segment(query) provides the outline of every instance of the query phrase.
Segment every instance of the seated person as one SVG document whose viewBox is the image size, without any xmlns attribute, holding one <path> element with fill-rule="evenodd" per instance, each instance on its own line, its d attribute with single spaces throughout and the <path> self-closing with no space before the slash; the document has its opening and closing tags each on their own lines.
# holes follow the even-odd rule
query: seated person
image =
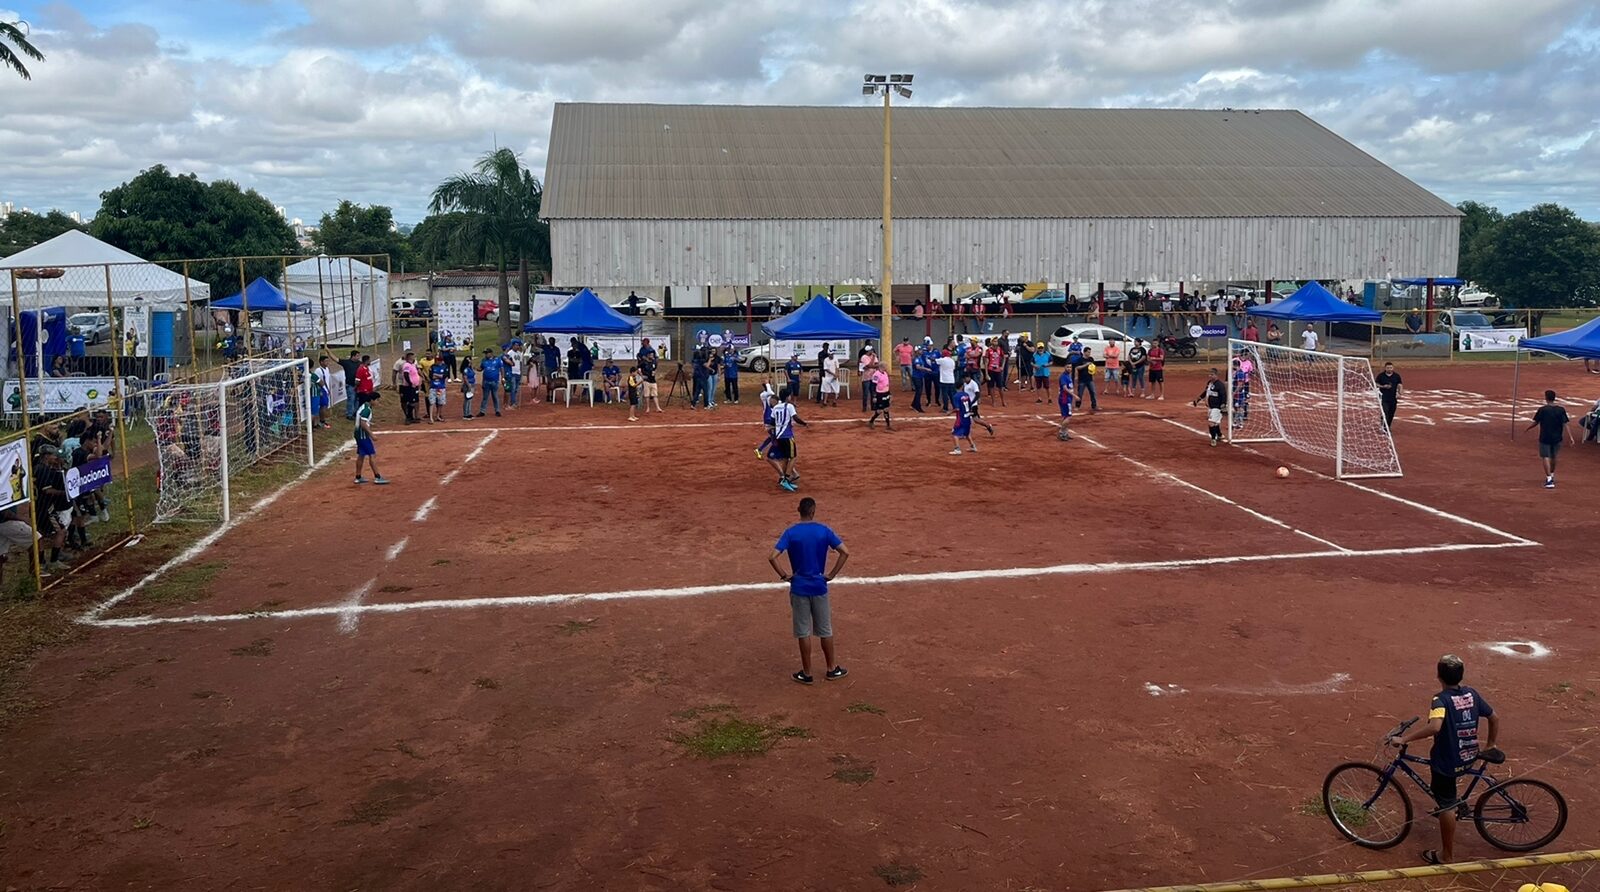
<svg viewBox="0 0 1600 892">
<path fill-rule="evenodd" d="M 608 360 L 602 369 L 603 385 L 603 397 L 605 402 L 613 402 L 613 391 L 615 391 L 617 400 L 621 400 L 621 373 L 613 358 Z"/>
</svg>

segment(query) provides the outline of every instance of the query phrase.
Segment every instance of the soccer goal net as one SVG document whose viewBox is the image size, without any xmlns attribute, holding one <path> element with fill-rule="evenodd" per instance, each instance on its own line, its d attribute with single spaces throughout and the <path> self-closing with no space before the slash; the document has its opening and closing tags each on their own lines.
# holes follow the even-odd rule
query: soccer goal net
<svg viewBox="0 0 1600 892">
<path fill-rule="evenodd" d="M 1228 432 L 1231 443 L 1282 441 L 1301 451 L 1332 459 L 1339 478 L 1401 476 L 1402 470 L 1390 431 L 1386 425 L 1377 385 L 1367 359 L 1230 339 Z"/>
<path fill-rule="evenodd" d="M 154 430 L 159 462 L 157 520 L 230 521 L 235 484 L 263 472 L 265 465 L 309 466 L 313 459 L 312 451 L 308 360 L 253 360 L 225 365 L 220 381 L 172 385 L 146 391 L 148 421 Z"/>
</svg>

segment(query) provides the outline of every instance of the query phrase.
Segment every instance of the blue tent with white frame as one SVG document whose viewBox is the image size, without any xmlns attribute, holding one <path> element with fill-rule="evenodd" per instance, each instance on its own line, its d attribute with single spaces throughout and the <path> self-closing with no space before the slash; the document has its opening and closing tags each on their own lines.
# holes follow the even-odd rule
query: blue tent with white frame
<svg viewBox="0 0 1600 892">
<path fill-rule="evenodd" d="M 1310 281 L 1283 300 L 1246 309 L 1249 315 L 1281 320 L 1309 322 L 1347 322 L 1377 324 L 1382 322 L 1382 314 L 1377 311 L 1353 305 L 1337 297 L 1316 281 Z"/>
<path fill-rule="evenodd" d="M 816 295 L 798 310 L 776 320 L 762 323 L 762 331 L 774 340 L 850 340 L 875 338 L 879 332 L 877 328 L 857 321 L 839 309 L 828 299 L 821 295 Z"/>
<path fill-rule="evenodd" d="M 301 311 L 306 309 L 311 305 L 306 302 L 291 304 L 280 289 L 262 277 L 258 277 L 247 286 L 242 293 L 213 301 L 211 305 L 212 309 L 245 310 L 252 312 L 270 312 Z"/>
<path fill-rule="evenodd" d="M 1551 353 L 1568 358 L 1600 359 L 1600 316 L 1584 324 L 1568 330 L 1535 338 L 1525 338 L 1518 342 L 1514 369 L 1512 415 L 1512 433 L 1515 438 L 1518 421 L 1516 414 L 1520 376 L 1520 359 L 1523 351 L 1535 351 Z"/>
<path fill-rule="evenodd" d="M 579 335 L 628 335 L 636 333 L 642 325 L 642 320 L 625 316 L 604 303 L 592 290 L 585 288 L 556 310 L 526 322 L 522 328 L 522 333 L 557 333 Z"/>
</svg>

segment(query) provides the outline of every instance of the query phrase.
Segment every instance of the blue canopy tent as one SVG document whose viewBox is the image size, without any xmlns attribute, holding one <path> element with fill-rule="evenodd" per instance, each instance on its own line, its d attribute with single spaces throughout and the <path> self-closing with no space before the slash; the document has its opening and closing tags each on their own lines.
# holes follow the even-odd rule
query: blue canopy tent
<svg viewBox="0 0 1600 892">
<path fill-rule="evenodd" d="M 556 310 L 528 321 L 522 327 L 522 333 L 558 333 L 580 335 L 630 335 L 639 331 L 643 320 L 625 316 L 605 304 L 594 292 L 585 288 Z"/>
<path fill-rule="evenodd" d="M 267 312 L 303 311 L 310 306 L 308 302 L 290 304 L 281 290 L 264 278 L 258 277 L 247 286 L 242 293 L 213 301 L 211 305 L 213 309 L 242 310 L 247 309 L 251 312 Z"/>
<path fill-rule="evenodd" d="M 816 295 L 798 310 L 771 322 L 764 322 L 761 326 L 763 332 L 774 340 L 822 340 L 841 339 L 848 340 L 874 338 L 878 335 L 880 329 L 855 320 L 836 307 L 830 300 L 821 295 Z"/>
<path fill-rule="evenodd" d="M 1376 311 L 1350 304 L 1334 295 L 1319 283 L 1311 280 L 1284 300 L 1247 309 L 1249 315 L 1289 321 L 1322 322 L 1349 322 L 1371 324 L 1380 324 L 1383 315 Z"/>
<path fill-rule="evenodd" d="M 1545 336 L 1523 339 L 1518 342 L 1514 370 L 1512 414 L 1512 433 L 1515 438 L 1518 421 L 1516 415 L 1518 399 L 1518 385 L 1520 378 L 1520 358 L 1524 350 L 1551 353 L 1565 357 L 1600 360 L 1600 316 L 1575 328 Z"/>
</svg>

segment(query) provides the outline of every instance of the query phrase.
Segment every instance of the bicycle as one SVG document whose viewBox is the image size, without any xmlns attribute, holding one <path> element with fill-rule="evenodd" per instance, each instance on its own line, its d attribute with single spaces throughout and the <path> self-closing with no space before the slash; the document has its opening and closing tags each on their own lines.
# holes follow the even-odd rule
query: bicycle
<svg viewBox="0 0 1600 892">
<path fill-rule="evenodd" d="M 1429 765 L 1429 759 L 1410 754 L 1404 745 L 1386 769 L 1366 762 L 1345 762 L 1329 771 L 1322 788 L 1322 803 L 1326 813 L 1340 834 L 1359 845 L 1374 849 L 1386 849 L 1401 843 L 1411 831 L 1413 806 L 1398 776 L 1408 777 L 1438 807 L 1428 782 L 1412 765 Z M 1542 848 L 1557 838 L 1565 827 L 1568 815 L 1566 801 L 1554 787 L 1542 781 L 1525 778 L 1497 781 L 1483 766 L 1503 764 L 1505 757 L 1497 748 L 1480 752 L 1461 776 L 1472 778 L 1456 805 L 1458 819 L 1469 816 L 1467 803 L 1482 782 L 1488 784 L 1469 812 L 1477 831 L 1487 842 L 1504 851 L 1525 852 Z M 1540 819 L 1548 812 L 1553 815 L 1553 826 L 1529 840 L 1502 833 L 1508 828 L 1538 828 Z M 1385 741 L 1406 731 L 1420 719 L 1414 716 L 1383 736 Z M 1444 809 L 1435 807 L 1429 814 L 1437 814 Z"/>
</svg>

